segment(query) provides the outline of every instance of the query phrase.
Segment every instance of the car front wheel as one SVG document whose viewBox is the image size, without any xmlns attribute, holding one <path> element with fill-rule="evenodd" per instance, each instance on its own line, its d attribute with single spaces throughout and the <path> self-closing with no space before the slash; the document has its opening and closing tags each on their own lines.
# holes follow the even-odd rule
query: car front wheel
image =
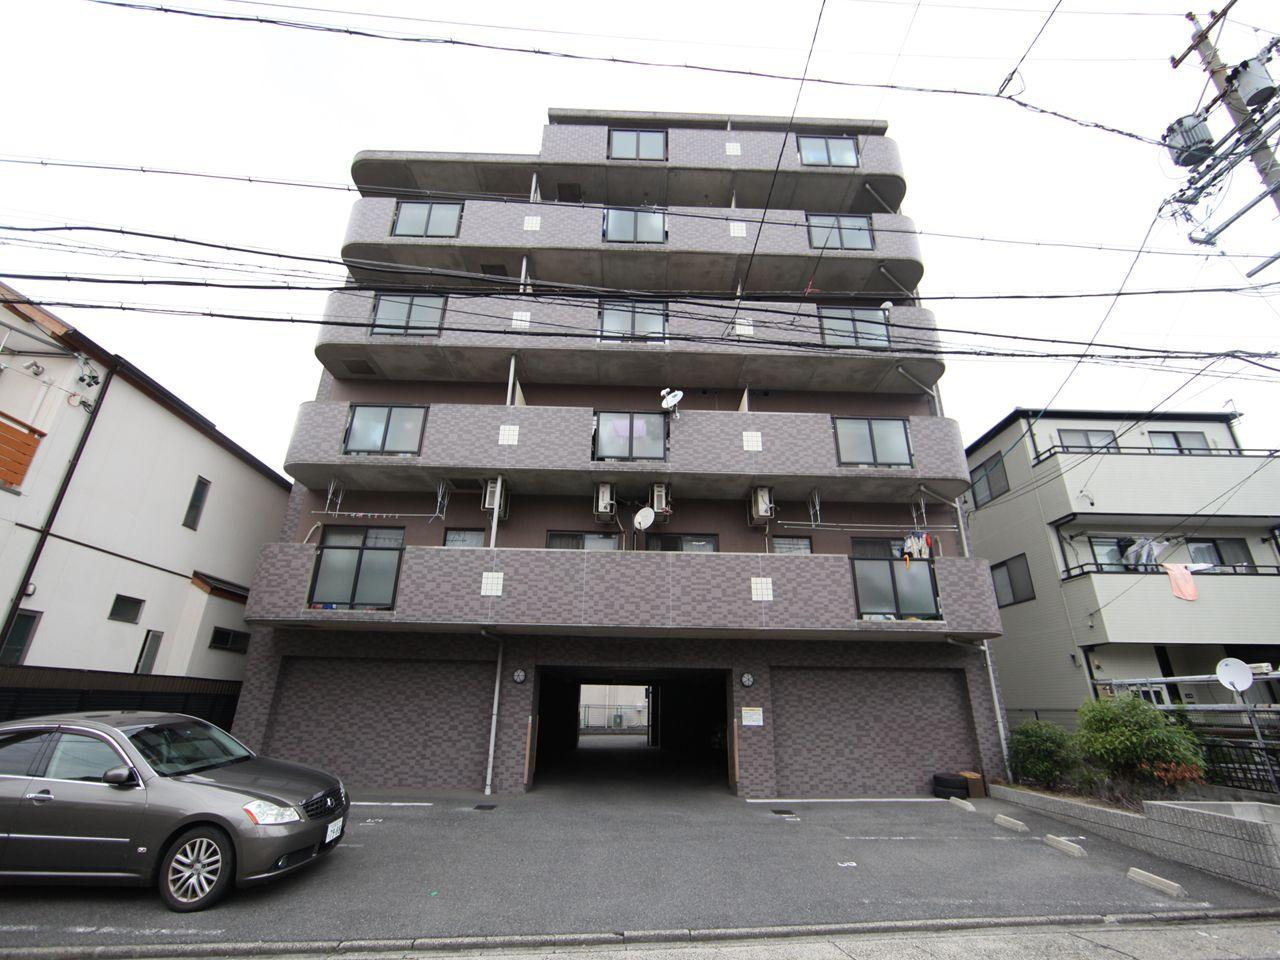
<svg viewBox="0 0 1280 960">
<path fill-rule="evenodd" d="M 231 884 L 234 869 L 232 844 L 224 832 L 214 827 L 201 826 L 188 831 L 176 838 L 168 849 L 160 865 L 159 878 L 160 894 L 169 908 L 179 912 L 197 911 L 211 906 L 223 897 Z"/>
</svg>

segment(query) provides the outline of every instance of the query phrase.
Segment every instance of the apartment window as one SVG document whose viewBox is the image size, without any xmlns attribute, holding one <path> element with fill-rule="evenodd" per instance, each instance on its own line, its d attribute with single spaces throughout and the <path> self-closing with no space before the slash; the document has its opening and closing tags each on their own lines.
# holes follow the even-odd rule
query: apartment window
<svg viewBox="0 0 1280 960">
<path fill-rule="evenodd" d="M 0 666 L 20 665 L 33 637 L 42 614 L 39 612 L 20 609 L 8 634 L 0 644 Z"/>
<path fill-rule="evenodd" d="M 981 506 L 1008 492 L 1010 488 L 1003 460 L 1003 452 L 998 452 L 971 471 L 971 491 L 976 506 Z"/>
<path fill-rule="evenodd" d="M 422 407 L 370 406 L 353 406 L 344 441 L 344 453 L 372 455 L 417 455 L 420 451 L 425 421 L 426 409 Z"/>
<path fill-rule="evenodd" d="M 655 210 L 607 209 L 604 215 L 604 239 L 609 242 L 634 243 L 663 243 L 667 240 L 665 211 Z"/>
<path fill-rule="evenodd" d="M 554 549 L 585 550 L 591 551 L 595 550 L 614 551 L 619 549 L 619 539 L 617 534 L 607 534 L 591 532 L 548 532 L 547 539 L 547 548 Z"/>
<path fill-rule="evenodd" d="M 857 147 L 855 137 L 830 137 L 797 135 L 797 142 L 802 165 L 825 166 L 854 167 L 858 165 Z"/>
<path fill-rule="evenodd" d="M 139 622 L 144 603 L 141 599 L 120 595 L 116 595 L 108 615 L 108 619 L 123 622 L 135 624 Z"/>
<path fill-rule="evenodd" d="M 666 328 L 666 305 L 620 301 L 602 301 L 600 305 L 600 335 L 602 339 L 633 340 L 664 340 Z"/>
<path fill-rule="evenodd" d="M 857 215 L 817 215 L 809 214 L 807 219 L 810 247 L 818 249 L 873 250 L 873 240 L 870 217 Z"/>
<path fill-rule="evenodd" d="M 901 540 L 879 539 L 853 539 L 852 550 L 857 609 L 860 619 L 916 619 L 923 620 L 940 618 L 932 563 L 927 560 L 909 560 L 903 557 L 903 544 Z"/>
<path fill-rule="evenodd" d="M 1026 554 L 1020 554 L 1001 563 L 991 566 L 991 572 L 998 606 L 1003 607 L 1033 599 L 1035 595 Z"/>
<path fill-rule="evenodd" d="M 778 537 L 774 536 L 772 540 L 772 552 L 776 554 L 812 554 L 812 549 L 811 537 Z"/>
<path fill-rule="evenodd" d="M 909 466 L 911 461 L 907 424 L 903 419 L 835 418 L 835 424 L 839 462 L 844 465 Z"/>
<path fill-rule="evenodd" d="M 445 533 L 444 546 L 451 548 L 483 548 L 485 544 L 485 532 L 481 529 L 447 529 Z"/>
<path fill-rule="evenodd" d="M 652 160 L 661 161 L 667 159 L 667 132 L 663 130 L 630 130 L 614 129 L 609 132 L 609 155 L 610 159 Z"/>
<path fill-rule="evenodd" d="M 197 529 L 205 504 L 211 483 L 208 479 L 197 476 L 183 520 L 182 525 L 193 530 Z"/>
<path fill-rule="evenodd" d="M 1066 452 L 1120 452 L 1116 437 L 1115 432 L 1111 430 L 1070 430 L 1064 429 L 1059 431 L 1059 442 Z"/>
<path fill-rule="evenodd" d="M 1123 557 L 1124 553 L 1132 546 L 1135 541 L 1131 538 L 1089 537 L 1089 543 L 1091 552 L 1101 571 L 1108 572 L 1120 572 L 1126 569 Z"/>
<path fill-rule="evenodd" d="M 446 298 L 438 295 L 378 295 L 375 299 L 373 325 L 373 334 L 437 335 L 440 333 Z"/>
<path fill-rule="evenodd" d="M 242 631 L 221 627 L 214 627 L 209 646 L 213 649 L 237 653 L 246 653 L 251 635 L 246 631 Z"/>
<path fill-rule="evenodd" d="M 392 232 L 396 236 L 429 237 L 454 237 L 458 235 L 463 207 L 462 203 L 418 202 L 402 202 L 398 204 Z"/>
<path fill-rule="evenodd" d="M 159 651 L 163 635 L 162 631 L 148 630 L 145 635 L 134 670 L 134 674 L 152 674 Z"/>
<path fill-rule="evenodd" d="M 404 538 L 404 528 L 356 527 L 326 527 L 323 532 L 310 599 L 311 606 L 329 609 L 393 609 Z"/>
<path fill-rule="evenodd" d="M 867 347 L 886 347 L 890 342 L 887 311 L 882 309 L 847 307 L 833 307 L 821 306 L 818 310 L 823 342 L 829 345 Z"/>
<path fill-rule="evenodd" d="M 666 455 L 666 415 L 654 413 L 597 412 L 596 417 L 594 459 L 605 460 L 664 460 Z"/>
<path fill-rule="evenodd" d="M 1241 538 L 1188 539 L 1187 544 L 1192 563 L 1211 563 L 1224 572 L 1248 572 L 1255 568 L 1246 540 Z"/>
<path fill-rule="evenodd" d="M 1209 453 L 1209 445 L 1204 432 L 1186 431 L 1175 431 L 1171 432 L 1151 431 L 1147 434 L 1151 445 L 1158 453 L 1203 455 Z"/>
<path fill-rule="evenodd" d="M 713 553 L 718 552 L 718 536 L 703 534 L 662 534 L 646 534 L 645 548 L 649 551 L 674 552 Z"/>
</svg>

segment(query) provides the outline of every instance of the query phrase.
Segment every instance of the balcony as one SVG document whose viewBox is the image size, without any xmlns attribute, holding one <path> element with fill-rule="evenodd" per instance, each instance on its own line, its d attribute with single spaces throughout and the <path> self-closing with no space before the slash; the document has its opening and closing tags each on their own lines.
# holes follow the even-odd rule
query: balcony
<svg viewBox="0 0 1280 960">
<path fill-rule="evenodd" d="M 515 201 L 466 201 L 457 237 L 392 236 L 398 201 L 381 197 L 359 199 L 354 206 L 341 254 L 358 280 L 384 282 L 399 274 L 369 266 L 385 264 L 492 275 L 497 267 L 509 277 L 520 277 L 523 256 L 528 255 L 528 274 L 539 281 L 627 289 L 724 292 L 736 289 L 754 250 L 747 291 L 801 291 L 812 288 L 830 295 L 845 294 L 899 298 L 919 283 L 924 271 L 913 222 L 896 214 L 870 214 L 874 250 L 832 249 L 812 249 L 804 211 L 771 209 L 762 228 L 760 209 L 668 208 L 665 243 L 608 243 L 603 236 L 603 209 L 576 205 L 532 205 Z M 443 276 L 441 283 L 464 283 Z"/>
<path fill-rule="evenodd" d="M 40 444 L 46 433 L 23 421 L 0 411 L 0 486 L 19 488 L 24 480 Z"/>
<path fill-rule="evenodd" d="M 1158 644 L 1199 643 L 1280 644 L 1274 625 L 1280 620 L 1280 591 L 1276 567 L 1257 567 L 1255 573 L 1205 573 L 1193 575 L 1199 599 L 1188 602 L 1173 596 L 1169 578 L 1164 572 L 1083 572 L 1063 582 L 1063 590 L 1079 644 L 1125 643 Z"/>
<path fill-rule="evenodd" d="M 672 483 L 677 510 L 679 498 L 743 498 L 756 485 L 772 485 L 776 499 L 803 500 L 815 488 L 828 499 L 906 502 L 916 497 L 921 482 L 943 497 L 957 497 L 969 484 L 956 421 L 923 415 L 907 418 L 912 464 L 901 468 L 839 465 L 832 420 L 828 414 L 682 411 L 679 420 L 668 420 L 667 459 L 659 461 L 593 460 L 594 412 L 591 408 L 439 404 L 429 408 L 419 456 L 361 456 L 342 453 L 349 412 L 347 403 L 314 401 L 302 405 L 284 467 L 291 476 L 311 489 L 324 490 L 334 478 L 352 489 L 395 491 L 433 491 L 438 480 L 479 480 L 503 474 L 516 494 L 589 494 L 596 482 L 612 481 L 630 490 L 658 480 Z M 499 443 L 500 427 L 517 426 L 516 442 Z M 760 450 L 747 450 L 744 433 L 760 432 Z"/>
<path fill-rule="evenodd" d="M 986 560 L 942 557 L 933 561 L 943 620 L 863 620 L 858 617 L 849 558 L 837 555 L 702 554 L 512 549 L 405 548 L 393 610 L 311 610 L 308 598 L 317 549 L 311 544 L 273 543 L 263 549 L 246 613 L 249 622 L 278 626 L 318 625 L 342 629 L 453 630 L 485 626 L 531 633 L 704 637 L 774 636 L 802 639 L 939 640 L 946 636 L 980 638 L 997 636 L 1001 630 Z M 502 573 L 500 595 L 481 595 L 483 574 Z"/>
<path fill-rule="evenodd" d="M 920 388 L 897 368 L 929 387 L 941 377 L 944 364 L 936 357 L 894 350 L 895 345 L 926 352 L 940 348 L 932 312 L 918 307 L 894 307 L 889 313 L 888 344 L 866 349 L 825 348 L 815 304 L 745 303 L 736 315 L 726 307 L 683 303 L 669 307 L 665 337 L 646 341 L 601 339 L 598 301 L 552 302 L 500 297 L 450 298 L 439 332 L 430 335 L 374 332 L 372 294 L 331 293 L 325 318 L 363 326 L 321 326 L 315 350 L 317 357 L 336 378 L 369 377 L 396 380 L 505 381 L 512 353 L 517 357 L 517 375 L 526 382 L 631 385 L 676 384 L 711 388 L 920 393 Z"/>
</svg>

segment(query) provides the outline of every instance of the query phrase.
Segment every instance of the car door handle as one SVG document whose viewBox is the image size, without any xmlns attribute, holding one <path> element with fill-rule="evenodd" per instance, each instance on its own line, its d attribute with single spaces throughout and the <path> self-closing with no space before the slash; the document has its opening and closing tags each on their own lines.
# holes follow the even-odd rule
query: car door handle
<svg viewBox="0 0 1280 960">
<path fill-rule="evenodd" d="M 54 795 L 50 792 L 48 790 L 35 793 L 29 793 L 25 795 L 25 799 L 37 802 L 41 802 L 50 801 L 55 799 Z"/>
</svg>

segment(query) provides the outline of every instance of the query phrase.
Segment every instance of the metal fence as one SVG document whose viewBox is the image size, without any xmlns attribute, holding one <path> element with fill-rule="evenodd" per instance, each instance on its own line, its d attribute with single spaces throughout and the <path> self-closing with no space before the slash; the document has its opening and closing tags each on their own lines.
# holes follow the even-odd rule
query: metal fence
<svg viewBox="0 0 1280 960">
<path fill-rule="evenodd" d="M 1226 787 L 1265 792 L 1273 792 L 1275 779 L 1280 777 L 1280 743 L 1264 741 L 1261 746 L 1255 742 L 1233 741 L 1222 739 L 1203 739 L 1206 762 L 1206 780 L 1210 783 Z"/>
<path fill-rule="evenodd" d="M 639 705 L 581 704 L 579 708 L 579 730 L 626 730 L 636 732 L 642 732 L 648 728 L 648 705 Z"/>
</svg>

